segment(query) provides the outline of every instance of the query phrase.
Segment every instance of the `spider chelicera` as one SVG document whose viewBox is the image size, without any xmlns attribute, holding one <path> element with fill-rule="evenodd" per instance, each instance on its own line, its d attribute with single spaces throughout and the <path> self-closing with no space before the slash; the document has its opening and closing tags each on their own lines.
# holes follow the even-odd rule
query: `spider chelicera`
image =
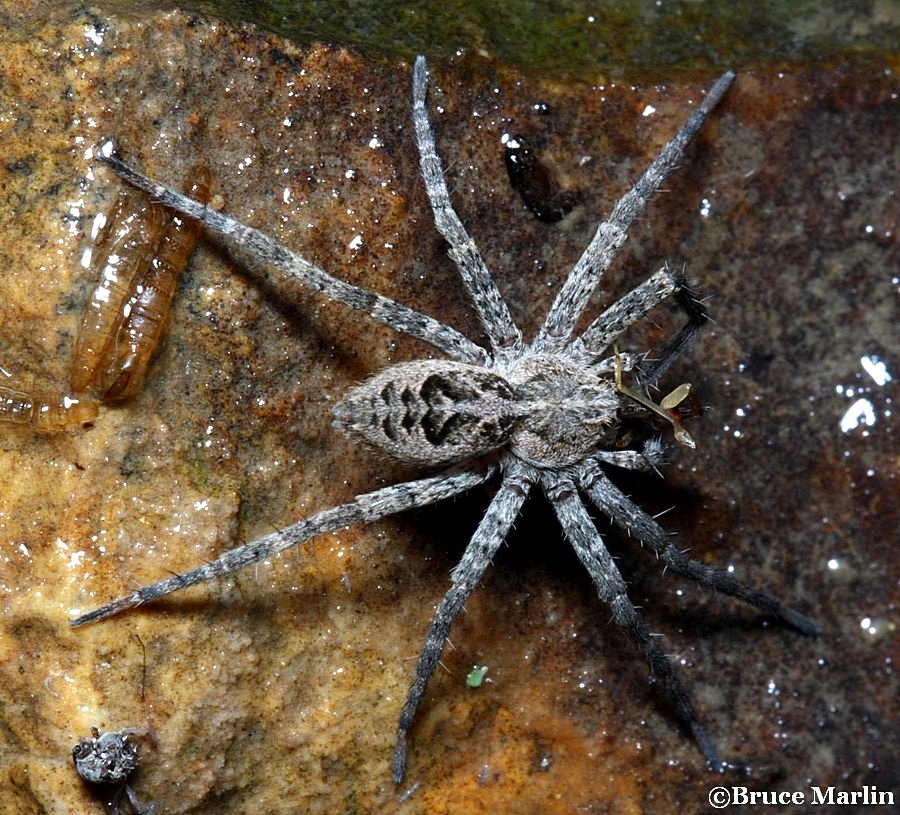
<svg viewBox="0 0 900 815">
<path fill-rule="evenodd" d="M 727 768 L 675 672 L 628 597 L 624 581 L 586 508 L 584 499 L 654 551 L 665 565 L 706 587 L 750 603 L 809 636 L 820 632 L 815 623 L 770 595 L 740 582 L 728 573 L 687 557 L 653 518 L 632 502 L 606 475 L 607 466 L 648 471 L 662 462 L 662 444 L 651 437 L 636 450 L 623 426 L 662 417 L 674 426 L 676 440 L 694 446 L 673 409 L 687 392 L 683 385 L 656 405 L 648 393 L 709 318 L 681 275 L 665 266 L 605 310 L 578 336 L 572 334 L 601 278 L 623 244 L 629 227 L 672 170 L 734 79 L 727 71 L 635 184 L 619 199 L 564 283 L 535 339 L 526 344 L 479 252 L 451 205 L 426 108 L 427 71 L 424 57 L 417 58 L 413 72 L 413 119 L 422 175 L 435 220 L 490 341 L 490 352 L 441 322 L 391 300 L 336 279 L 262 233 L 147 178 L 121 161 L 107 143 L 100 157 L 121 176 L 167 206 L 203 222 L 259 262 L 296 277 L 326 297 L 360 311 L 402 333 L 429 343 L 448 358 L 393 364 L 349 392 L 335 410 L 335 426 L 406 463 L 446 469 L 428 477 L 379 489 L 318 513 L 287 528 L 223 553 L 217 560 L 137 590 L 73 620 L 73 627 L 101 620 L 180 589 L 240 570 L 321 534 L 445 500 L 499 476 L 499 486 L 451 578 L 451 586 L 438 605 L 400 715 L 392 778 L 401 783 L 406 771 L 409 732 L 452 625 L 509 532 L 531 490 L 537 485 L 551 504 L 564 533 L 620 627 L 637 642 L 712 770 Z M 654 356 L 620 354 L 614 345 L 621 332 L 670 297 L 687 313 L 688 321 Z M 634 389 L 621 383 L 624 372 L 633 374 Z"/>
</svg>

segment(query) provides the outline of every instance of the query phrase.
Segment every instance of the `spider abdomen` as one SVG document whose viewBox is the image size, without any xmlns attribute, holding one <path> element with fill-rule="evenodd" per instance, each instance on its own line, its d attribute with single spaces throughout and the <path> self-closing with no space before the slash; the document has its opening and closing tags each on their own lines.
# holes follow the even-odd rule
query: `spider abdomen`
<svg viewBox="0 0 900 815">
<path fill-rule="evenodd" d="M 376 446 L 398 460 L 427 465 L 448 464 L 495 450 L 507 442 L 522 414 L 522 410 L 512 386 L 501 376 L 482 367 L 451 361 L 431 360 L 399 364 L 389 367 L 347 393 L 334 412 L 336 426 L 349 435 Z"/>
</svg>

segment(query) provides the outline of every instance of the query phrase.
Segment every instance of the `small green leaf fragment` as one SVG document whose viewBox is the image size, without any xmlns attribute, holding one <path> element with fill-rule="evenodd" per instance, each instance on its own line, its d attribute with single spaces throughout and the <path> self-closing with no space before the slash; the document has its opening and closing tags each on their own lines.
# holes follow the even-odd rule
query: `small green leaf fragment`
<svg viewBox="0 0 900 815">
<path fill-rule="evenodd" d="M 488 671 L 488 666 L 473 666 L 473 669 L 467 674 L 466 683 L 469 688 L 476 688 L 481 686 Z"/>
</svg>

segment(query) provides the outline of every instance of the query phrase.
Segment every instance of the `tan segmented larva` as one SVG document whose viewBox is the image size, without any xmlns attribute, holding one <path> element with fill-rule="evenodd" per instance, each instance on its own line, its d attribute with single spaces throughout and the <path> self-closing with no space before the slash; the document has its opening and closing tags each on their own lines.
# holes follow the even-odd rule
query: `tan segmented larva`
<svg viewBox="0 0 900 815">
<path fill-rule="evenodd" d="M 109 367 L 109 357 L 123 318 L 123 311 L 137 281 L 152 261 L 154 251 L 173 216 L 162 206 L 154 203 L 144 194 L 120 193 L 106 229 L 96 243 L 101 253 L 96 265 L 100 268 L 100 277 L 86 304 L 74 350 L 70 372 L 69 387 L 73 393 L 94 393 L 102 399 L 104 389 L 98 386 L 98 380 Z"/>
<path fill-rule="evenodd" d="M 130 188 L 120 193 L 108 222 L 97 241 L 99 254 L 95 265 L 101 269 L 100 278 L 85 307 L 71 363 L 68 392 L 35 391 L 24 388 L 11 377 L 7 386 L 0 386 L 0 420 L 30 425 L 40 433 L 76 430 L 92 423 L 98 413 L 100 404 L 116 404 L 133 397 L 142 388 L 148 368 L 160 346 L 168 321 L 171 305 L 178 282 L 201 236 L 202 224 L 174 213 L 141 192 Z M 196 164 L 190 171 L 183 192 L 205 203 L 208 199 L 211 177 L 208 168 Z"/>
<path fill-rule="evenodd" d="M 202 223 L 177 215 L 170 219 L 168 227 L 162 234 L 149 263 L 144 265 L 141 276 L 133 281 L 130 294 L 121 311 L 120 320 L 114 341 L 108 349 L 96 388 L 104 402 L 118 402 L 131 398 L 142 388 L 149 365 L 158 351 L 169 320 L 171 304 L 180 278 L 202 234 Z M 197 165 L 191 168 L 183 190 L 189 196 L 204 203 L 208 202 L 211 179 L 209 170 L 203 166 Z"/>
<path fill-rule="evenodd" d="M 76 398 L 61 394 L 52 395 L 47 393 L 22 391 L 12 387 L 0 386 L 0 420 L 21 424 L 29 424 L 40 433 L 54 433 L 84 426 L 93 422 L 97 415 L 99 404 L 95 397 L 89 396 Z"/>
</svg>

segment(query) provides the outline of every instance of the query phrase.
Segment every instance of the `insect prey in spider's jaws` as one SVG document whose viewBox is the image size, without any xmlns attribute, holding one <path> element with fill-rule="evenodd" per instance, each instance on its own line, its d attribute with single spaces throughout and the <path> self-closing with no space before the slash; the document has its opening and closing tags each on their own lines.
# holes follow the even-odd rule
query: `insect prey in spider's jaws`
<svg viewBox="0 0 900 815">
<path fill-rule="evenodd" d="M 574 331 L 604 273 L 625 241 L 627 230 L 683 156 L 684 152 L 735 77 L 726 71 L 635 184 L 616 203 L 563 284 L 533 341 L 526 343 L 481 256 L 451 204 L 426 107 L 427 71 L 423 56 L 414 65 L 412 114 L 422 177 L 438 231 L 444 238 L 491 346 L 484 349 L 447 325 L 397 302 L 336 279 L 265 234 L 151 180 L 108 151 L 102 159 L 123 178 L 167 206 L 196 219 L 260 262 L 296 278 L 327 297 L 434 347 L 445 359 L 414 361 L 391 366 L 349 391 L 335 410 L 335 427 L 407 463 L 445 467 L 437 474 L 364 493 L 348 503 L 320 511 L 283 530 L 225 552 L 217 560 L 141 588 L 75 619 L 73 626 L 99 621 L 170 593 L 242 569 L 324 533 L 447 499 L 495 478 L 500 482 L 438 605 L 399 717 L 392 777 L 399 784 L 406 774 L 409 734 L 452 625 L 509 532 L 531 490 L 536 488 L 551 503 L 564 535 L 587 570 L 616 624 L 640 646 L 656 677 L 711 768 L 727 768 L 670 663 L 628 597 L 625 583 L 588 511 L 592 505 L 655 552 L 665 565 L 710 589 L 743 600 L 809 636 L 819 633 L 815 623 L 769 594 L 740 582 L 728 573 L 687 557 L 653 518 L 631 501 L 606 475 L 609 467 L 649 471 L 661 463 L 663 450 L 648 421 L 659 416 L 671 423 L 686 444 L 690 439 L 671 413 L 687 392 L 680 387 L 657 405 L 648 393 L 708 320 L 706 312 L 681 275 L 664 266 L 596 317 L 580 335 Z M 629 326 L 670 298 L 688 315 L 685 325 L 652 355 L 620 354 L 614 344 Z M 623 426 L 648 425 L 642 444 Z M 627 372 L 633 384 L 622 383 Z"/>
</svg>

